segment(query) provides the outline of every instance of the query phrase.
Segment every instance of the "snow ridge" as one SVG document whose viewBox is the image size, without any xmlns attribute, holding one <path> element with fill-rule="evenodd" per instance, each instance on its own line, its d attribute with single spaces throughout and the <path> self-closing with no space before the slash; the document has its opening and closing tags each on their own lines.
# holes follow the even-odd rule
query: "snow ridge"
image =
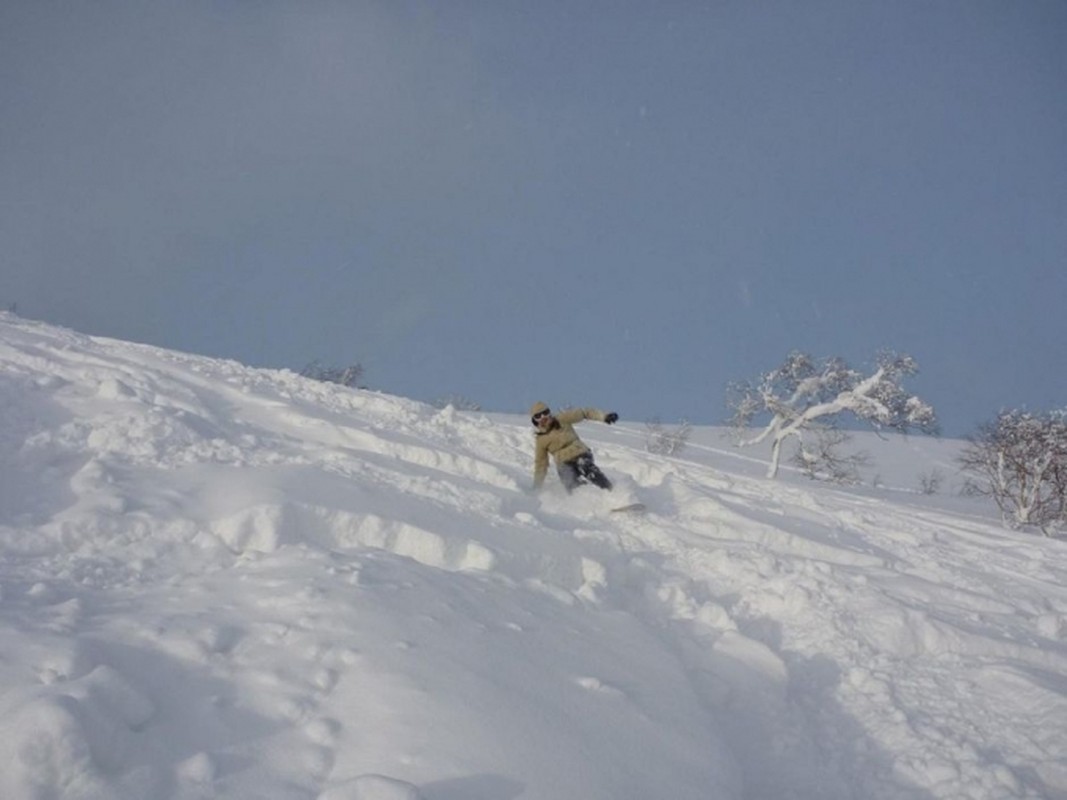
<svg viewBox="0 0 1067 800">
<path fill-rule="evenodd" d="M 762 464 L 724 448 L 713 429 L 698 429 L 680 458 L 644 453 L 639 425 L 582 428 L 618 488 L 612 493 L 528 492 L 533 453 L 525 419 L 435 409 L 401 398 L 308 381 L 296 375 L 94 337 L 0 314 L 0 759 L 0 798 L 317 798 L 321 800 L 504 800 L 508 798 L 1067 798 L 1067 546 L 1000 529 L 991 510 L 973 502 L 886 489 L 842 491 L 793 480 L 766 481 Z M 944 463 L 951 445 L 893 440 L 885 453 L 901 477 Z M 612 515 L 609 509 L 631 499 L 649 506 L 642 516 Z"/>
</svg>

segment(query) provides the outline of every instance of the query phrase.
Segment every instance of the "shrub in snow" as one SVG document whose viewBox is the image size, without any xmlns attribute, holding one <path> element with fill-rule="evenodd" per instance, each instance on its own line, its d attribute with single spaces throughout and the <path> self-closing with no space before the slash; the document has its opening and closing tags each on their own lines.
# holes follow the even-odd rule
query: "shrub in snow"
<svg viewBox="0 0 1067 800">
<path fill-rule="evenodd" d="M 855 485 L 860 482 L 859 468 L 869 463 L 869 456 L 862 452 L 843 454 L 840 448 L 847 443 L 850 437 L 842 431 L 832 428 L 816 428 L 813 436 L 800 440 L 791 462 L 811 479 L 826 480 L 834 483 Z"/>
<path fill-rule="evenodd" d="M 1067 525 L 1067 409 L 1042 413 L 1034 413 L 1017 410 L 1003 411 L 993 420 L 981 425 L 958 458 L 962 468 L 973 476 L 965 485 L 964 492 L 992 497 L 997 504 L 1007 525 L 1013 528 L 1036 525 L 1046 536 Z"/>
<path fill-rule="evenodd" d="M 731 385 L 728 404 L 733 412 L 731 422 L 738 434 L 738 445 L 745 446 L 770 441 L 772 448 L 768 477 L 777 476 L 783 442 L 792 436 L 803 444 L 806 433 L 818 424 L 821 429 L 831 428 L 838 417 L 846 411 L 877 429 L 886 428 L 906 433 L 913 429 L 928 433 L 937 433 L 937 421 L 933 407 L 902 388 L 903 379 L 919 371 L 916 363 L 909 355 L 884 352 L 877 357 L 875 370 L 869 376 L 855 370 L 839 357 L 817 360 L 805 353 L 794 351 L 775 369 L 763 374 L 757 380 Z M 767 419 L 758 435 L 748 437 L 748 429 L 754 421 Z"/>
<path fill-rule="evenodd" d="M 451 406 L 457 410 L 477 412 L 482 410 L 480 404 L 462 395 L 451 394 L 444 397 L 438 398 L 431 403 L 435 408 L 442 409 Z"/>
<path fill-rule="evenodd" d="M 944 475 L 940 470 L 935 469 L 927 473 L 924 473 L 919 476 L 919 481 L 920 491 L 925 495 L 933 495 L 938 493 L 943 485 Z"/>
<path fill-rule="evenodd" d="M 327 366 L 316 360 L 307 365 L 299 372 L 301 376 L 324 382 L 334 383 L 352 388 L 363 388 L 360 384 L 364 370 L 359 363 L 343 367 Z"/>
<path fill-rule="evenodd" d="M 645 445 L 648 452 L 660 455 L 675 455 L 683 449 L 689 438 L 691 431 L 691 424 L 686 420 L 682 420 L 680 424 L 672 429 L 665 428 L 660 421 L 654 418 L 646 423 L 646 434 Z"/>
</svg>

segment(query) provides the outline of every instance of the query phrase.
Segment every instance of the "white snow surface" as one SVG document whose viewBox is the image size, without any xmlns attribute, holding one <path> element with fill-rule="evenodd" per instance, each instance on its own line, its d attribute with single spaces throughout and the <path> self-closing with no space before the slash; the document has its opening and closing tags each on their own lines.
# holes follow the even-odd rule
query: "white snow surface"
<svg viewBox="0 0 1067 800">
<path fill-rule="evenodd" d="M 525 417 L 440 410 L 406 399 L 310 381 L 293 374 L 96 337 L 0 314 L 0 796 L 3 800 L 257 798 L 284 800 L 714 800 L 878 798 L 1067 798 L 1067 543 L 1003 529 L 991 508 L 954 493 L 953 441 L 867 438 L 875 463 L 864 487 L 843 490 L 788 474 L 766 481 L 764 454 L 733 450 L 714 428 L 699 428 L 677 458 L 649 455 L 641 422 L 579 426 L 617 490 L 564 493 L 552 475 L 544 493 L 531 493 L 532 431 Z M 941 494 L 919 493 L 919 476 L 938 468 L 947 479 Z M 612 514 L 611 507 L 637 501 L 648 506 L 645 514 Z"/>
</svg>

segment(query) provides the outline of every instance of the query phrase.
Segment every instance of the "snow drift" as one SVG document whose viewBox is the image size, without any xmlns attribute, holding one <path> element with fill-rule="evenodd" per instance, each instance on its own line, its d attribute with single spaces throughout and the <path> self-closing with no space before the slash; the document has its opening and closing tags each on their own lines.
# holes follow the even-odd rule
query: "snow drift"
<svg viewBox="0 0 1067 800">
<path fill-rule="evenodd" d="M 765 481 L 762 464 L 725 447 L 714 429 L 698 429 L 679 458 L 644 453 L 641 424 L 581 427 L 618 489 L 613 493 L 528 492 L 533 454 L 525 418 L 464 413 L 227 362 L 94 337 L 1 315 L 0 325 L 0 787 L 4 800 L 56 798 L 277 798 L 281 800 L 595 800 L 809 798 L 1067 798 L 1067 546 L 999 528 L 993 511 L 973 501 L 914 492 L 919 473 L 936 467 L 951 473 L 952 442 L 871 439 L 878 485 L 845 491 L 798 480 Z M 645 515 L 612 515 L 608 508 L 633 499 L 647 504 Z"/>
</svg>

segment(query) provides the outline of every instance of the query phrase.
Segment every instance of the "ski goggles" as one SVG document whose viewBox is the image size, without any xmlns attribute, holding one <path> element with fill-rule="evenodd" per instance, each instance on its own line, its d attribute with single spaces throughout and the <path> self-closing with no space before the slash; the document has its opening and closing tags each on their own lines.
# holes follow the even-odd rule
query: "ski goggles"
<svg viewBox="0 0 1067 800">
<path fill-rule="evenodd" d="M 534 414 L 531 419 L 536 425 L 540 420 L 551 416 L 551 410 L 547 408 Z"/>
</svg>

